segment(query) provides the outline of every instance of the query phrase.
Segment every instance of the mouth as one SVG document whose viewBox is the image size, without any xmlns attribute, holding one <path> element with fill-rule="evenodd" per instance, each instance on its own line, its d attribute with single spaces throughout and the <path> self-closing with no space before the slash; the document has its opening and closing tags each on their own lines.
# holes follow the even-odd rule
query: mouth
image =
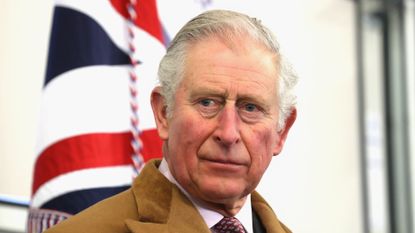
<svg viewBox="0 0 415 233">
<path fill-rule="evenodd" d="M 211 169 L 224 172 L 231 172 L 236 173 L 234 172 L 239 172 L 246 167 L 246 164 L 245 164 L 241 162 L 228 160 L 220 159 L 203 159 L 202 161 L 206 163 Z"/>
<path fill-rule="evenodd" d="M 207 159 L 203 159 L 209 162 L 215 163 L 226 164 L 239 166 L 243 166 L 243 163 L 235 161 L 223 159 L 213 159 L 205 158 Z"/>
</svg>

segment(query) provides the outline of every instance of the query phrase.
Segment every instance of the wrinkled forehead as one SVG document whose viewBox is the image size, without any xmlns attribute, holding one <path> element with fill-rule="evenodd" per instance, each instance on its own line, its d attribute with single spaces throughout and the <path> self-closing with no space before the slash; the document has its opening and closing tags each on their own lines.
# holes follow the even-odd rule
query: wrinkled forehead
<svg viewBox="0 0 415 233">
<path fill-rule="evenodd" d="M 277 50 L 267 42 L 267 41 L 260 37 L 256 37 L 247 31 L 239 31 L 230 29 L 226 29 L 220 33 L 211 32 L 211 34 L 207 34 L 206 37 L 196 39 L 188 41 L 187 50 L 188 50 L 195 46 L 199 44 L 203 44 L 211 42 L 213 40 L 218 40 L 227 46 L 227 47 L 235 52 L 248 52 L 254 45 L 258 49 L 265 50 L 263 51 L 268 51 L 270 55 L 275 56 L 275 58 L 279 60 L 280 55 L 278 50 Z"/>
<path fill-rule="evenodd" d="M 188 64 L 189 56 L 194 50 L 202 47 L 206 47 L 213 43 L 220 43 L 230 50 L 235 54 L 243 56 L 249 54 L 260 53 L 264 56 L 261 56 L 261 60 L 271 60 L 275 69 L 277 75 L 280 69 L 280 54 L 270 49 L 265 45 L 259 41 L 247 36 L 248 37 L 240 37 L 233 35 L 213 35 L 197 41 L 193 41 L 188 44 L 186 50 L 185 63 Z M 211 53 L 207 53 L 202 56 L 210 56 L 215 55 Z M 186 71 L 186 65 L 185 66 Z"/>
<path fill-rule="evenodd" d="M 242 83 L 246 82 L 261 83 L 265 83 L 270 90 L 278 86 L 277 80 L 279 75 L 277 64 L 278 62 L 276 55 L 269 51 L 260 44 L 242 39 L 234 40 L 229 43 L 218 37 L 204 39 L 192 45 L 188 52 L 185 64 L 185 70 L 183 76 L 182 83 L 186 80 L 192 79 L 191 83 L 201 79 L 207 80 L 212 79 L 216 82 L 220 82 L 229 80 Z"/>
</svg>

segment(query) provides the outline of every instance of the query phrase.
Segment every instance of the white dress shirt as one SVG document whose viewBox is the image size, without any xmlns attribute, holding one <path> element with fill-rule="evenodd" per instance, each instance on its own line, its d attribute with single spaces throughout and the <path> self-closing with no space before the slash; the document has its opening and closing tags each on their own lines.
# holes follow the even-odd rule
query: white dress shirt
<svg viewBox="0 0 415 233">
<path fill-rule="evenodd" d="M 221 214 L 209 209 L 205 208 L 199 204 L 187 193 L 175 179 L 172 175 L 170 171 L 166 160 L 163 158 L 161 163 L 159 167 L 159 171 L 171 182 L 177 186 L 191 201 L 197 209 L 201 215 L 208 227 L 210 228 L 220 221 L 224 216 Z M 252 218 L 251 197 L 248 195 L 244 204 L 240 210 L 235 216 L 242 224 L 248 233 L 253 233 Z"/>
</svg>

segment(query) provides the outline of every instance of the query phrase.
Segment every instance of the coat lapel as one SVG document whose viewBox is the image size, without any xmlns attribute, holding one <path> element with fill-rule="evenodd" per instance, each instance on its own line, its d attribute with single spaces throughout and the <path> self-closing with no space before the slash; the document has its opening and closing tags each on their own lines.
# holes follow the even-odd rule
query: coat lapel
<svg viewBox="0 0 415 233">
<path fill-rule="evenodd" d="M 253 192 L 251 196 L 252 203 L 254 211 L 257 213 L 260 220 L 265 228 L 267 233 L 291 233 L 291 231 L 284 225 L 280 222 L 270 206 L 269 205 L 257 192 Z"/>
<path fill-rule="evenodd" d="M 133 184 L 133 192 L 137 207 L 139 218 L 126 220 L 125 222 L 130 231 L 134 233 L 152 233 L 156 232 L 165 233 L 192 233 L 190 232 L 211 233 L 197 210 L 193 205 L 179 190 L 176 186 L 171 183 L 158 171 L 159 161 L 154 161 L 144 168 L 140 176 Z"/>
</svg>

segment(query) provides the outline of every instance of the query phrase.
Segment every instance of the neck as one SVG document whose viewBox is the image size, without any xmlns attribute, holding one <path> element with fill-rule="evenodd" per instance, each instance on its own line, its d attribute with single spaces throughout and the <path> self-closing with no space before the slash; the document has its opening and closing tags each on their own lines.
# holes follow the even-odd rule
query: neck
<svg viewBox="0 0 415 233">
<path fill-rule="evenodd" d="M 199 205 L 200 205 L 217 212 L 223 215 L 223 216 L 230 217 L 235 216 L 240 210 L 243 206 L 246 200 L 246 197 L 243 198 L 236 201 L 233 201 L 229 203 L 221 204 L 223 203 L 218 203 L 201 201 L 197 201 Z"/>
<path fill-rule="evenodd" d="M 169 181 L 173 183 L 194 203 L 205 208 L 216 212 L 222 215 L 227 217 L 234 216 L 238 213 L 245 203 L 247 197 L 246 196 L 240 199 L 225 200 L 221 203 L 214 202 L 197 199 L 184 189 L 177 181 L 173 176 L 170 171 L 166 159 L 165 161 L 164 157 L 159 167 L 159 169 L 162 173 Z"/>
</svg>

